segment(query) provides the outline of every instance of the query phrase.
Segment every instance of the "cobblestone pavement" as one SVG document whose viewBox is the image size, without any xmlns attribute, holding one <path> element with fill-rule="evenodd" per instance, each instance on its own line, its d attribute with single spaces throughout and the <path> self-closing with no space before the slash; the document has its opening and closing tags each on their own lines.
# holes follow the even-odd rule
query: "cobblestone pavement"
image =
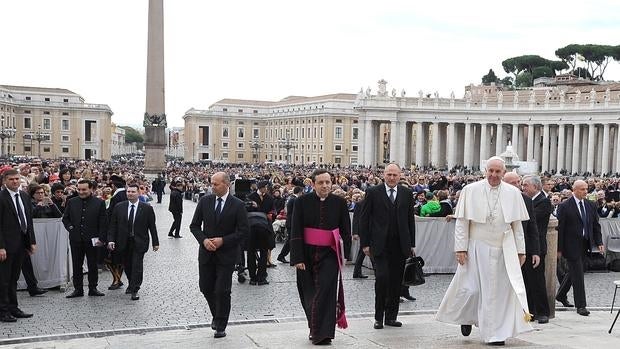
<svg viewBox="0 0 620 349">
<path fill-rule="evenodd" d="M 131 301 L 123 289 L 112 291 L 106 290 L 112 280 L 109 272 L 101 272 L 99 280 L 99 289 L 106 293 L 105 297 L 86 297 L 66 300 L 64 293 L 54 290 L 41 297 L 31 297 L 25 292 L 18 292 L 20 308 L 35 314 L 33 318 L 21 320 L 12 324 L 3 323 L 0 327 L 0 340 L 24 337 L 136 328 L 203 325 L 211 321 L 206 302 L 198 288 L 197 243 L 187 228 L 196 204 L 186 200 L 184 204 L 184 214 L 181 234 L 183 239 L 168 239 L 167 234 L 172 220 L 167 208 L 167 194 L 162 204 L 152 203 L 155 208 L 160 239 L 160 252 L 149 251 L 145 257 L 145 274 L 139 301 Z M 290 318 L 301 319 L 303 315 L 296 289 L 294 268 L 278 263 L 278 267 L 268 270 L 270 285 L 254 286 L 233 282 L 231 322 L 257 321 Z M 373 310 L 374 299 L 373 290 L 374 281 L 370 270 L 364 272 L 372 276 L 367 280 L 351 279 L 353 266 L 345 267 L 345 286 L 348 314 L 370 314 Z M 429 275 L 425 285 L 411 288 L 411 292 L 418 300 L 414 302 L 401 303 L 401 312 L 405 313 L 415 311 L 436 309 L 453 275 Z M 613 294 L 613 280 L 620 279 L 619 273 L 585 274 L 589 308 L 609 307 Z M 273 256 L 274 261 L 281 246 L 279 244 Z"/>
</svg>

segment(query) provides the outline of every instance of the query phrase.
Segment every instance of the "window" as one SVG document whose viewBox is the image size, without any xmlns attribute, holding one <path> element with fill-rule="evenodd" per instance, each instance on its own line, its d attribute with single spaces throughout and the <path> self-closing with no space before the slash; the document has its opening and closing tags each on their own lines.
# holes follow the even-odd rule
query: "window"
<svg viewBox="0 0 620 349">
<path fill-rule="evenodd" d="M 49 97 L 45 97 L 44 100 L 46 102 L 50 102 L 50 98 Z"/>
<path fill-rule="evenodd" d="M 224 124 L 226 125 L 230 123 L 229 122 L 228 120 L 224 120 L 223 123 Z"/>
<path fill-rule="evenodd" d="M 342 119 L 336 119 L 335 122 L 338 123 L 342 123 Z"/>
<path fill-rule="evenodd" d="M 47 134 L 45 135 L 43 135 L 43 141 L 50 141 L 51 139 L 51 135 Z"/>
<path fill-rule="evenodd" d="M 224 152 L 226 153 L 222 153 L 222 158 L 224 159 L 228 159 L 228 153 Z"/>
<path fill-rule="evenodd" d="M 321 144 L 320 147 L 320 151 L 324 150 L 323 149 L 323 144 Z M 315 148 L 316 150 L 316 147 Z"/>
<path fill-rule="evenodd" d="M 353 127 L 352 130 L 352 139 L 354 140 L 358 140 L 359 138 L 359 131 L 358 127 Z"/>
<path fill-rule="evenodd" d="M 26 96 L 25 99 L 25 100 L 30 101 L 31 99 L 31 97 L 30 96 Z"/>
<path fill-rule="evenodd" d="M 334 159 L 334 163 L 339 164 L 341 164 L 341 158 L 339 157 L 335 157 Z"/>
<path fill-rule="evenodd" d="M 69 136 L 67 135 L 62 135 L 61 139 L 63 143 L 64 142 L 69 142 Z"/>
<path fill-rule="evenodd" d="M 28 117 L 26 118 L 24 118 L 24 128 L 27 129 L 31 129 L 32 127 L 32 119 Z"/>
<path fill-rule="evenodd" d="M 223 148 L 228 148 L 229 147 L 229 143 L 227 142 L 223 142 L 222 145 Z"/>
<path fill-rule="evenodd" d="M 335 151 L 342 151 L 342 145 L 335 145 Z"/>
<path fill-rule="evenodd" d="M 224 138 L 228 138 L 229 136 L 229 132 L 228 127 L 224 127 L 222 130 L 222 137 Z"/>
<path fill-rule="evenodd" d="M 31 114 L 31 111 L 29 110 L 24 110 L 24 114 Z"/>
<path fill-rule="evenodd" d="M 322 140 L 323 136 L 323 131 L 324 129 L 321 125 L 320 130 L 320 137 Z"/>
<path fill-rule="evenodd" d="M 238 128 L 238 138 L 244 138 L 244 128 Z"/>
<path fill-rule="evenodd" d="M 358 152 L 358 146 L 354 145 L 353 147 L 352 145 L 352 151 L 356 152 L 357 150 Z"/>
<path fill-rule="evenodd" d="M 342 128 L 341 126 L 337 126 L 336 128 L 335 126 L 335 139 L 342 139 Z"/>
<path fill-rule="evenodd" d="M 227 108 L 223 108 L 222 110 L 223 112 L 227 112 L 228 111 Z"/>
<path fill-rule="evenodd" d="M 67 112 L 62 112 L 62 115 L 65 116 L 69 116 L 69 113 Z"/>
<path fill-rule="evenodd" d="M 244 143 L 240 142 L 242 143 L 238 143 L 237 148 L 243 149 L 244 147 Z"/>
<path fill-rule="evenodd" d="M 254 115 L 255 114 L 258 114 L 258 110 L 253 110 Z"/>
<path fill-rule="evenodd" d="M 24 146 L 24 152 L 31 152 L 31 147 L 29 146 Z"/>
<path fill-rule="evenodd" d="M 50 147 L 44 147 L 43 150 L 45 152 L 50 152 Z"/>
<path fill-rule="evenodd" d="M 69 147 L 62 147 L 62 152 L 65 153 L 69 153 Z"/>
<path fill-rule="evenodd" d="M 68 98 L 64 98 L 63 101 L 64 103 L 68 103 L 69 101 L 69 99 Z"/>
<path fill-rule="evenodd" d="M 253 138 L 259 138 L 259 129 L 253 129 Z"/>
<path fill-rule="evenodd" d="M 243 112 L 243 109 L 238 109 L 238 112 L 241 113 Z"/>
<path fill-rule="evenodd" d="M 50 130 L 51 128 L 51 119 L 43 119 L 43 129 L 46 130 Z"/>
<path fill-rule="evenodd" d="M 238 121 L 238 125 L 244 125 L 244 122 L 242 121 Z"/>
<path fill-rule="evenodd" d="M 64 118 L 61 122 L 61 127 L 62 131 L 68 131 L 69 129 L 69 120 L 65 119 Z"/>
<path fill-rule="evenodd" d="M 304 139 L 305 137 L 305 128 L 301 128 L 301 138 Z"/>
<path fill-rule="evenodd" d="M 244 154 L 242 153 L 238 153 L 237 156 L 238 159 L 243 159 L 244 158 Z"/>
</svg>

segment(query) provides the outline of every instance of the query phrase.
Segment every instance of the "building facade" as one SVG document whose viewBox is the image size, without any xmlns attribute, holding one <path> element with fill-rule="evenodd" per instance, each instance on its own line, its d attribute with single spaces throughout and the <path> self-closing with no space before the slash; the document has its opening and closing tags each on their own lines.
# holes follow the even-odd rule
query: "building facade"
<svg viewBox="0 0 620 349">
<path fill-rule="evenodd" d="M 112 122 L 111 126 L 111 130 L 112 140 L 110 144 L 111 150 L 111 156 L 118 156 L 137 153 L 137 143 L 127 143 L 125 138 L 126 130 Z"/>
<path fill-rule="evenodd" d="M 112 147 L 110 143 L 112 139 L 111 117 L 112 112 L 108 105 L 86 103 L 80 95 L 66 89 L 0 85 L 0 116 L 2 123 L 0 132 L 8 137 L 2 137 L 1 155 L 22 155 L 49 158 L 110 159 Z M 5 132 L 10 130 L 15 132 Z"/>
<path fill-rule="evenodd" d="M 334 94 L 314 97 L 291 96 L 278 101 L 261 101 L 230 99 L 223 99 L 210 106 L 208 110 L 197 110 L 192 108 L 185 113 L 184 143 L 185 161 L 211 160 L 217 162 L 246 163 L 271 162 L 298 164 L 318 163 L 348 165 L 358 163 L 359 131 L 357 113 L 353 108 L 356 96 L 352 94 Z"/>
</svg>

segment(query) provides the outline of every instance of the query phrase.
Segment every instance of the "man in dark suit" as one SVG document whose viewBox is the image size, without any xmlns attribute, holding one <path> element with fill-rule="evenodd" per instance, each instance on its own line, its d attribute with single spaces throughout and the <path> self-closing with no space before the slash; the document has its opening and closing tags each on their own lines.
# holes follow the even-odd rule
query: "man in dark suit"
<svg viewBox="0 0 620 349">
<path fill-rule="evenodd" d="M 172 213 L 174 220 L 168 234 L 168 237 L 181 238 L 180 233 L 181 224 L 182 220 L 183 208 L 183 183 L 180 181 L 176 182 L 172 182 L 170 187 L 171 187 L 169 206 L 168 210 Z"/>
<path fill-rule="evenodd" d="M 289 254 L 290 250 L 291 223 L 292 221 L 294 206 L 296 200 L 302 193 L 303 188 L 299 186 L 295 186 L 293 189 L 293 194 L 289 198 L 286 204 L 286 216 L 285 227 L 287 234 L 287 238 L 277 258 L 278 261 L 285 264 L 289 264 L 289 261 L 286 260 L 286 256 Z"/>
<path fill-rule="evenodd" d="M 572 283 L 575 304 L 578 314 L 585 316 L 589 315 L 586 305 L 586 300 L 584 280 L 584 264 L 586 253 L 596 247 L 600 253 L 604 252 L 601 234 L 601 230 L 595 205 L 586 198 L 588 186 L 585 181 L 578 180 L 573 183 L 573 197 L 566 200 L 559 206 L 557 218 L 559 222 L 558 231 L 558 255 L 566 258 L 569 268 L 569 273 L 563 279 L 555 299 L 563 303 L 567 301 L 567 293 Z"/>
<path fill-rule="evenodd" d="M 157 197 L 157 203 L 161 205 L 162 199 L 162 197 L 165 191 L 165 186 L 166 182 L 165 181 L 160 174 L 152 183 L 152 191 L 156 193 Z"/>
<path fill-rule="evenodd" d="M 107 288 L 110 290 L 115 290 L 120 288 L 123 284 L 121 280 L 123 272 L 123 263 L 122 256 L 115 251 L 107 251 L 102 247 L 98 252 L 103 255 L 104 254 L 108 254 L 108 259 L 106 259 L 107 265 L 113 277 L 112 284 Z M 111 186 L 114 191 L 109 203 L 107 210 L 108 221 L 111 219 L 112 213 L 116 205 L 127 200 L 126 189 L 125 190 L 126 183 L 124 179 L 118 175 L 114 174 L 110 176 L 110 182 Z M 105 236 L 101 237 L 105 239 Z"/>
<path fill-rule="evenodd" d="M 384 183 L 370 188 L 366 192 L 361 214 L 360 229 L 361 245 L 365 254 L 374 258 L 376 280 L 375 285 L 375 319 L 374 328 L 379 329 L 383 328 L 385 317 L 385 325 L 397 327 L 402 327 L 402 323 L 396 320 L 399 308 L 399 298 L 405 261 L 408 256 L 415 255 L 415 237 L 414 206 L 413 193 L 407 188 L 398 184 L 401 174 L 401 168 L 393 163 L 386 166 L 384 173 Z"/>
<path fill-rule="evenodd" d="M 28 318 L 34 315 L 28 314 L 19 309 L 16 292 L 17 284 L 22 266 L 23 260 L 27 253 L 31 256 L 36 250 L 36 241 L 33 229 L 32 214 L 32 205 L 29 197 L 26 193 L 19 191 L 20 181 L 20 174 L 15 170 L 11 169 L 4 172 L 3 177 L 5 188 L 0 191 L 0 322 L 15 322 L 17 318 Z"/>
<path fill-rule="evenodd" d="M 213 194 L 203 196 L 197 206 L 190 226 L 190 230 L 199 243 L 199 286 L 208 303 L 213 318 L 211 326 L 215 331 L 214 338 L 225 337 L 230 310 L 232 276 L 240 251 L 240 244 L 249 235 L 249 228 L 247 214 L 244 203 L 229 193 L 230 179 L 224 172 L 218 172 L 211 177 Z"/>
<path fill-rule="evenodd" d="M 144 254 L 148 251 L 149 239 L 149 231 L 153 242 L 153 251 L 159 250 L 159 243 L 157 234 L 155 213 L 152 207 L 148 204 L 139 202 L 139 186 L 136 184 L 131 184 L 126 187 L 126 192 L 128 200 L 120 203 L 115 206 L 109 225 L 108 238 L 108 248 L 113 251 L 117 251 L 123 258 L 123 262 L 125 273 L 128 279 L 128 287 L 125 293 L 131 294 L 131 300 L 139 300 L 138 292 L 142 283 L 143 277 L 143 262 Z"/>
<path fill-rule="evenodd" d="M 549 315 L 550 309 L 547 297 L 545 275 L 545 258 L 547 251 L 547 230 L 550 217 L 553 211 L 553 206 L 543 190 L 543 185 L 539 176 L 525 176 L 523 179 L 523 190 L 525 194 L 532 198 L 535 219 L 537 226 L 539 241 L 539 252 L 540 262 L 538 267 L 530 267 L 527 262 L 524 265 L 524 279 L 526 287 L 530 312 L 534 314 L 539 323 L 547 323 L 549 319 Z M 527 248 L 527 237 L 526 239 L 526 250 Z"/>
<path fill-rule="evenodd" d="M 98 280 L 97 255 L 96 247 L 104 245 L 102 241 L 106 236 L 107 226 L 107 215 L 104 201 L 94 196 L 93 191 L 96 185 L 91 181 L 82 178 L 78 183 L 78 196 L 67 201 L 67 205 L 63 215 L 62 221 L 69 234 L 73 271 L 73 284 L 75 289 L 67 298 L 84 297 L 82 267 L 86 256 L 88 269 L 89 296 L 104 296 L 104 294 L 97 289 Z"/>
</svg>

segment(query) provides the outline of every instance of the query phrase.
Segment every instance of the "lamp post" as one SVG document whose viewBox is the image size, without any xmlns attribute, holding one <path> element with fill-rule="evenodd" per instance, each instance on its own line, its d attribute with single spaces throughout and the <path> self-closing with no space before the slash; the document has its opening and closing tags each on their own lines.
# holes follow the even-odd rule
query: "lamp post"
<svg viewBox="0 0 620 349">
<path fill-rule="evenodd" d="M 296 140 L 290 138 L 290 131 L 286 128 L 285 133 L 286 137 L 284 139 L 280 139 L 279 142 L 279 147 L 285 149 L 286 149 L 286 161 L 287 165 L 290 164 L 290 150 L 296 146 L 291 143 L 291 141 L 295 141 Z"/>
<path fill-rule="evenodd" d="M 1 156 L 4 156 L 4 143 L 5 139 L 9 139 L 15 136 L 16 131 L 15 128 L 10 127 L 6 128 L 5 129 L 4 123 L 4 119 L 5 121 L 4 114 L 1 118 L 0 139 L 1 140 L 0 153 Z M 10 142 L 11 141 L 7 142 L 7 157 L 10 157 Z"/>
<path fill-rule="evenodd" d="M 254 162 L 259 163 L 260 161 L 260 149 L 264 146 L 258 142 L 258 138 L 256 137 L 255 137 L 253 142 L 250 146 L 253 150 L 255 154 L 256 157 L 256 161 Z"/>
<path fill-rule="evenodd" d="M 41 125 L 39 125 L 37 130 L 31 139 L 34 141 L 38 142 L 38 157 L 41 158 L 41 143 L 45 138 L 48 135 L 41 132 Z"/>
</svg>

